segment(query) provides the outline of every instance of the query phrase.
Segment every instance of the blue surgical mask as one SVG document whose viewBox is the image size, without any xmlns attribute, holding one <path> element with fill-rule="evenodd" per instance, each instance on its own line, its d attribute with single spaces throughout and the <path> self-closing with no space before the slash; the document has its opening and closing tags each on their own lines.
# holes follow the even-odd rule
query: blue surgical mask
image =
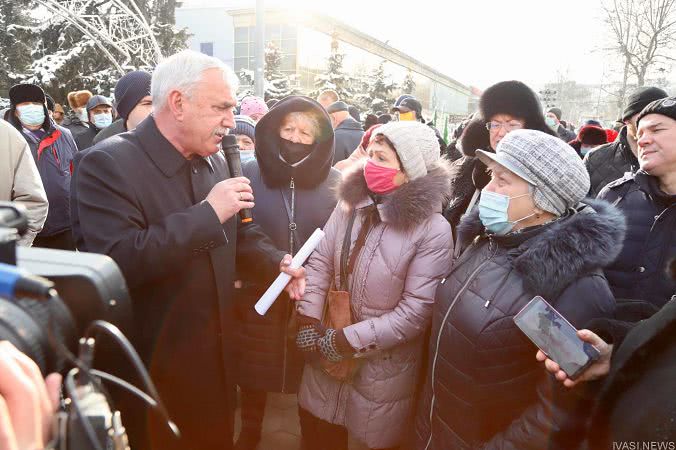
<svg viewBox="0 0 676 450">
<path fill-rule="evenodd" d="M 557 127 L 557 124 L 554 118 L 550 117 L 545 117 L 545 121 L 548 126 L 553 129 Z"/>
<path fill-rule="evenodd" d="M 93 118 L 93 122 L 96 127 L 100 129 L 106 128 L 112 124 L 112 114 L 110 113 L 102 113 L 98 114 L 95 114 Z"/>
<path fill-rule="evenodd" d="M 22 124 L 30 126 L 35 126 L 44 124 L 45 118 L 44 107 L 41 105 L 29 104 L 25 105 L 17 106 L 17 110 L 19 115 L 19 119 Z"/>
<path fill-rule="evenodd" d="M 253 150 L 240 150 L 240 158 L 242 163 L 255 159 L 255 150 L 251 149 Z"/>
<path fill-rule="evenodd" d="M 514 222 L 510 222 L 508 216 L 509 200 L 531 195 L 529 194 L 524 194 L 512 197 L 500 194 L 490 191 L 484 189 L 481 193 L 479 204 L 479 214 L 481 222 L 489 233 L 499 235 L 506 235 L 513 229 L 514 225 L 535 215 L 535 213 L 529 215 Z"/>
<path fill-rule="evenodd" d="M 586 147 L 582 146 L 580 150 L 581 155 L 584 156 L 594 147 Z"/>
</svg>

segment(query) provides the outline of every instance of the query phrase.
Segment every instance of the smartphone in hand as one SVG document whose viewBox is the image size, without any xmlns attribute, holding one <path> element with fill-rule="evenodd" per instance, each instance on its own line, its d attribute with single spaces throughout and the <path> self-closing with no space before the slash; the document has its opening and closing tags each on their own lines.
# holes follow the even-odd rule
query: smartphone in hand
<svg viewBox="0 0 676 450">
<path fill-rule="evenodd" d="M 586 368 L 600 357 L 599 351 L 592 345 L 581 340 L 577 335 L 577 330 L 565 318 L 540 296 L 535 296 L 514 318 L 514 322 L 529 338 L 532 342 L 552 360 L 556 362 L 570 378 L 574 379 L 582 373 Z"/>
</svg>

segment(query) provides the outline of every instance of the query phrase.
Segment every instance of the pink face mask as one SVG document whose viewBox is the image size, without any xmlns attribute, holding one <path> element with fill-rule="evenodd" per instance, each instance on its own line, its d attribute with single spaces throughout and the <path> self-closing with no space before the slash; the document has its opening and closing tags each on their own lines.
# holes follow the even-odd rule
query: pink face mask
<svg viewBox="0 0 676 450">
<path fill-rule="evenodd" d="M 364 168 L 364 175 L 368 187 L 373 193 L 380 194 L 387 194 L 397 189 L 399 187 L 394 182 L 394 177 L 400 172 L 399 170 L 380 166 L 374 163 L 369 159 Z"/>
</svg>

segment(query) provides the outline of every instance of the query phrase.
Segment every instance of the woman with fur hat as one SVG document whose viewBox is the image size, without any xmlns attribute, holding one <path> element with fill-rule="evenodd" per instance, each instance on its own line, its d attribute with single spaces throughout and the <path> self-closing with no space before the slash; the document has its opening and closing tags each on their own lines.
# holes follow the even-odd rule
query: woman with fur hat
<svg viewBox="0 0 676 450">
<path fill-rule="evenodd" d="M 449 188 L 448 163 L 440 157 L 439 145 L 433 129 L 419 122 L 392 122 L 374 130 L 367 149 L 368 155 L 366 162 L 345 175 L 338 189 L 339 203 L 324 230 L 326 234 L 306 265 L 308 286 L 304 298 L 296 303 L 300 327 L 296 343 L 307 355 L 299 396 L 302 438 L 307 449 L 347 449 L 348 434 L 371 449 L 390 449 L 398 447 L 410 423 L 424 344 L 424 331 L 428 326 L 435 290 L 451 264 L 452 242 L 449 238 L 450 226 L 440 214 Z M 349 292 L 352 324 L 341 329 L 325 328 L 321 322 L 330 289 Z M 355 368 L 351 377 L 335 377 L 326 371 L 326 362 L 353 361 Z"/>
<path fill-rule="evenodd" d="M 533 357 L 536 348 L 514 323 L 514 316 L 534 297 L 540 295 L 578 329 L 592 319 L 614 317 L 615 301 L 602 270 L 619 255 L 626 227 L 624 217 L 618 209 L 605 201 L 584 200 L 591 182 L 582 161 L 570 146 L 558 138 L 535 130 L 515 130 L 501 140 L 495 152 L 477 149 L 477 156 L 490 171 L 490 181 L 484 186 L 477 209 L 462 217 L 458 230 L 457 258 L 437 291 L 434 306 L 427 379 L 416 419 L 414 448 L 418 450 L 513 449 L 572 449 L 586 422 L 589 407 L 547 375 Z"/>
<path fill-rule="evenodd" d="M 486 167 L 475 155 L 477 149 L 494 152 L 498 144 L 509 132 L 519 129 L 528 129 L 537 130 L 550 135 L 556 135 L 545 122 L 539 98 L 528 86 L 519 81 L 503 81 L 490 87 L 482 94 L 479 104 L 479 115 L 468 123 L 460 140 L 462 150 L 464 157 L 454 162 L 452 170 L 452 186 L 451 199 L 448 207 L 443 214 L 451 224 L 454 230 L 463 214 L 467 211 L 473 197 L 475 205 L 478 200 L 478 193 L 490 180 Z"/>
</svg>

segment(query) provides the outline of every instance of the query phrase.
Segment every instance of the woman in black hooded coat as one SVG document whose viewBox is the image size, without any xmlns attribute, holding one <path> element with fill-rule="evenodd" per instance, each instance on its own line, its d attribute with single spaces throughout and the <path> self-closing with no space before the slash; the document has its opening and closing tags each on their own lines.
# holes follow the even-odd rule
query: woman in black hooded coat
<svg viewBox="0 0 676 450">
<path fill-rule="evenodd" d="M 273 241 L 278 248 L 295 254 L 317 227 L 322 229 L 336 206 L 336 199 L 332 188 L 340 181 L 341 173 L 332 168 L 334 152 L 334 134 L 329 117 L 320 104 L 308 97 L 290 96 L 279 102 L 256 124 L 255 139 L 255 159 L 243 165 L 243 174 L 250 179 L 255 198 L 253 219 Z M 264 317 L 254 311 L 254 305 L 273 280 L 263 279 L 256 267 L 240 267 L 237 271 L 243 283 L 237 303 L 237 381 L 242 393 L 242 430 L 236 449 L 255 449 L 260 437 L 267 392 L 297 393 L 304 362 L 295 345 L 295 327 L 291 326 L 293 306 L 283 293 Z"/>
<path fill-rule="evenodd" d="M 457 226 L 461 217 L 468 209 L 473 195 L 487 185 L 491 179 L 486 170 L 486 166 L 475 157 L 475 153 L 478 149 L 495 152 L 497 144 L 504 136 L 498 128 L 496 136 L 491 136 L 493 132 L 488 130 L 487 126 L 496 116 L 506 115 L 521 123 L 523 129 L 537 130 L 555 136 L 555 134 L 545 122 L 543 112 L 539 98 L 528 86 L 519 81 L 504 81 L 491 86 L 482 94 L 479 104 L 479 114 L 467 124 L 459 141 L 463 157 L 453 162 L 451 173 L 451 199 L 449 205 L 443 213 L 451 225 L 455 236 Z M 479 201 L 477 196 L 475 203 Z"/>
</svg>

